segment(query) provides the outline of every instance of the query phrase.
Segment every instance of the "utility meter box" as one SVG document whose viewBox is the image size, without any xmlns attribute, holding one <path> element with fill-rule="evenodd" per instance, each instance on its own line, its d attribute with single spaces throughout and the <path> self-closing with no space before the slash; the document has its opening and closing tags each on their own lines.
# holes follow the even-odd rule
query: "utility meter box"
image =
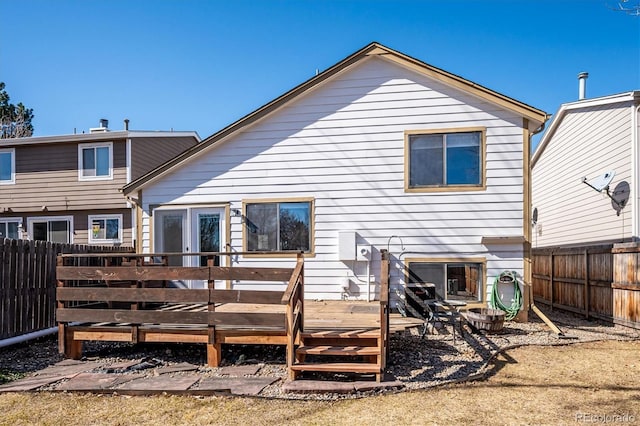
<svg viewBox="0 0 640 426">
<path fill-rule="evenodd" d="M 339 231 L 338 236 L 338 252 L 339 260 L 344 261 L 356 261 L 356 239 L 357 233 L 354 231 Z"/>
</svg>

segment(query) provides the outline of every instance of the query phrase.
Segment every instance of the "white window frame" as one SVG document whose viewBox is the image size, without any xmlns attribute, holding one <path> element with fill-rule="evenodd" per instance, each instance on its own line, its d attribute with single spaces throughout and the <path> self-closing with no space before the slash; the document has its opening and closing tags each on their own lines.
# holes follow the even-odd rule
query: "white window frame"
<svg viewBox="0 0 640 426">
<path fill-rule="evenodd" d="M 33 226 L 34 222 L 39 222 L 62 221 L 69 221 L 69 244 L 73 244 L 74 227 L 73 220 L 73 216 L 42 216 L 40 217 L 31 217 L 27 218 L 27 224 L 28 236 L 30 240 L 33 240 Z"/>
<path fill-rule="evenodd" d="M 22 237 L 22 229 L 21 231 L 23 219 L 19 217 L 3 217 L 1 218 L 0 219 L 0 224 L 17 223 L 18 225 L 18 237 L 16 238 L 21 239 Z M 1 238 L 8 238 L 5 236 Z"/>
<path fill-rule="evenodd" d="M 96 143 L 78 144 L 78 177 L 79 181 L 109 180 L 113 180 L 113 142 L 99 142 L 101 143 Z M 106 147 L 109 149 L 109 171 L 108 175 L 100 176 L 85 176 L 83 173 L 84 169 L 83 158 L 83 149 L 94 149 L 94 154 L 96 148 L 102 148 Z"/>
<path fill-rule="evenodd" d="M 4 154 L 8 153 L 11 154 L 11 176 L 9 180 L 0 180 L 0 185 L 8 185 L 15 184 L 15 148 L 7 148 L 5 149 L 0 149 L 0 154 Z"/>
<path fill-rule="evenodd" d="M 88 244 L 105 244 L 122 243 L 123 239 L 123 214 L 105 214 L 101 215 L 88 215 Z M 108 220 L 117 219 L 118 221 L 118 237 L 115 239 L 107 239 L 93 238 L 93 233 L 92 224 L 94 220 Z M 106 221 L 105 224 L 106 227 Z"/>
</svg>

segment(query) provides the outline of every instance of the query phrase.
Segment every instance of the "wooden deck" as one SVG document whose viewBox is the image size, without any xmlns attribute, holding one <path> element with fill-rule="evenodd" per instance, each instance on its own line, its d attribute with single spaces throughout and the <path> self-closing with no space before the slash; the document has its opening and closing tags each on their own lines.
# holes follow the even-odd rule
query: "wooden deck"
<svg viewBox="0 0 640 426">
<path fill-rule="evenodd" d="M 58 287 L 57 292 L 60 351 L 73 358 L 81 357 L 83 341 L 162 342 L 202 343 L 207 345 L 208 365 L 217 366 L 221 363 L 222 344 L 285 344 L 290 378 L 295 380 L 302 371 L 320 371 L 372 373 L 380 380 L 386 364 L 389 333 L 418 325 L 414 319 L 390 315 L 388 301 L 388 262 L 383 260 L 381 300 L 374 303 L 346 301 L 304 301 L 304 256 L 299 255 L 295 268 L 251 268 L 214 266 L 213 258 L 223 253 L 208 254 L 208 267 L 168 267 L 167 262 L 147 264 L 143 256 L 130 254 L 114 257 L 63 255 L 58 258 Z M 285 291 L 227 290 L 214 289 L 216 280 L 274 281 L 286 283 Z M 208 289 L 169 288 L 166 283 L 178 279 L 198 279 L 208 282 Z M 354 358 L 354 363 L 306 362 L 306 355 L 345 356 Z"/>
<path fill-rule="evenodd" d="M 326 329 L 336 330 L 345 329 L 357 329 L 380 328 L 380 303 L 376 301 L 374 302 L 358 301 L 311 301 L 307 300 L 305 303 L 305 330 L 321 330 Z M 404 317 L 399 314 L 391 314 L 389 317 L 389 328 L 391 333 L 403 331 L 409 328 L 423 325 L 423 321 L 417 318 Z"/>
</svg>

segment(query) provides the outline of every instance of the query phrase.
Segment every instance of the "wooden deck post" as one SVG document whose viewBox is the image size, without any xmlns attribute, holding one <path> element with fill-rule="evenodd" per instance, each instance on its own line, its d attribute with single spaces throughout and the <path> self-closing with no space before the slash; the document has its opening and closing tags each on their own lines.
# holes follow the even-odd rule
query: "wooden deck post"
<svg viewBox="0 0 640 426">
<path fill-rule="evenodd" d="M 82 341 L 78 341 L 74 340 L 72 331 L 68 329 L 67 323 L 58 322 L 58 343 L 59 353 L 64 354 L 67 358 L 80 359 L 82 355 Z M 64 266 L 64 259 L 59 255 L 56 260 L 56 266 Z M 56 286 L 59 288 L 64 287 L 64 281 L 57 279 Z M 64 302 L 57 300 L 56 304 L 58 309 L 64 308 Z"/>
<path fill-rule="evenodd" d="M 66 350 L 66 324 L 64 323 L 58 322 L 58 345 L 59 353 L 65 354 Z M 56 266 L 63 266 L 63 258 L 59 255 L 56 260 Z M 56 299 L 56 304 L 58 309 L 64 308 L 64 303 Z M 57 279 L 57 288 L 64 287 L 64 283 L 61 279 Z"/>
<path fill-rule="evenodd" d="M 210 367 L 218 367 L 222 359 L 222 345 L 219 343 L 207 343 L 207 365 Z"/>
<path fill-rule="evenodd" d="M 389 346 L 388 342 L 389 330 L 389 271 L 390 259 L 388 251 L 382 248 L 381 255 L 380 298 L 380 327 L 379 348 L 380 352 L 378 356 L 377 362 L 380 368 L 380 373 L 375 375 L 378 382 L 382 381 L 384 374 L 384 370 L 386 367 L 386 360 L 389 355 Z"/>
<path fill-rule="evenodd" d="M 207 358 L 208 367 L 217 367 L 220 365 L 222 358 L 222 346 L 220 343 L 216 343 L 215 331 L 215 325 L 211 323 L 209 318 L 208 329 Z M 215 285 L 215 279 L 213 279 L 211 269 L 215 264 L 215 258 L 210 254 L 207 258 L 207 265 L 209 269 L 209 277 L 207 284 L 209 291 L 209 297 L 207 301 L 207 306 L 208 312 L 215 312 L 215 301 L 213 297 L 213 292 Z"/>
</svg>

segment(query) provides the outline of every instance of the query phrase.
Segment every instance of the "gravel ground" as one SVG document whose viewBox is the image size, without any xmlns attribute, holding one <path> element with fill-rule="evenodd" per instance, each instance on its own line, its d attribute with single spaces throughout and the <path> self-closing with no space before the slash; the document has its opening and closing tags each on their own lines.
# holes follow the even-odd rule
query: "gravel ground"
<svg viewBox="0 0 640 426">
<path fill-rule="evenodd" d="M 588 321 L 576 316 L 555 311 L 545 313 L 564 333 L 567 338 L 558 338 L 545 324 L 532 314 L 528 323 L 506 322 L 503 331 L 496 333 L 471 333 L 467 327 L 463 339 L 458 333 L 455 345 L 449 327 L 436 328 L 437 334 L 430 334 L 422 338 L 416 329 L 392 335 L 390 342 L 390 356 L 387 363 L 387 378 L 399 380 L 405 389 L 421 389 L 482 377 L 486 374 L 491 374 L 489 362 L 500 350 L 527 345 L 561 345 L 603 340 L 640 340 L 640 330 L 594 321 Z M 187 362 L 198 366 L 198 372 L 204 377 L 214 377 L 224 375 L 224 369 L 206 367 L 206 351 L 204 345 L 174 344 L 157 345 L 149 344 L 132 345 L 120 343 L 89 342 L 84 345 L 84 359 L 110 364 L 133 360 L 144 360 L 146 368 L 141 371 L 151 376 L 157 374 L 154 369 Z M 327 400 L 365 396 L 376 392 L 346 394 L 306 394 L 284 393 L 281 386 L 286 379 L 285 352 L 283 346 L 237 345 L 225 345 L 223 366 L 252 364 L 261 366 L 256 376 L 274 377 L 280 379 L 260 392 L 262 397 L 298 399 L 323 399 Z M 40 370 L 64 359 L 57 351 L 57 339 L 55 335 L 34 341 L 0 349 L 0 380 L 13 380 L 28 374 L 36 374 Z M 317 379 L 351 379 L 351 377 L 325 375 Z M 140 370 L 130 371 L 139 375 Z"/>
</svg>

